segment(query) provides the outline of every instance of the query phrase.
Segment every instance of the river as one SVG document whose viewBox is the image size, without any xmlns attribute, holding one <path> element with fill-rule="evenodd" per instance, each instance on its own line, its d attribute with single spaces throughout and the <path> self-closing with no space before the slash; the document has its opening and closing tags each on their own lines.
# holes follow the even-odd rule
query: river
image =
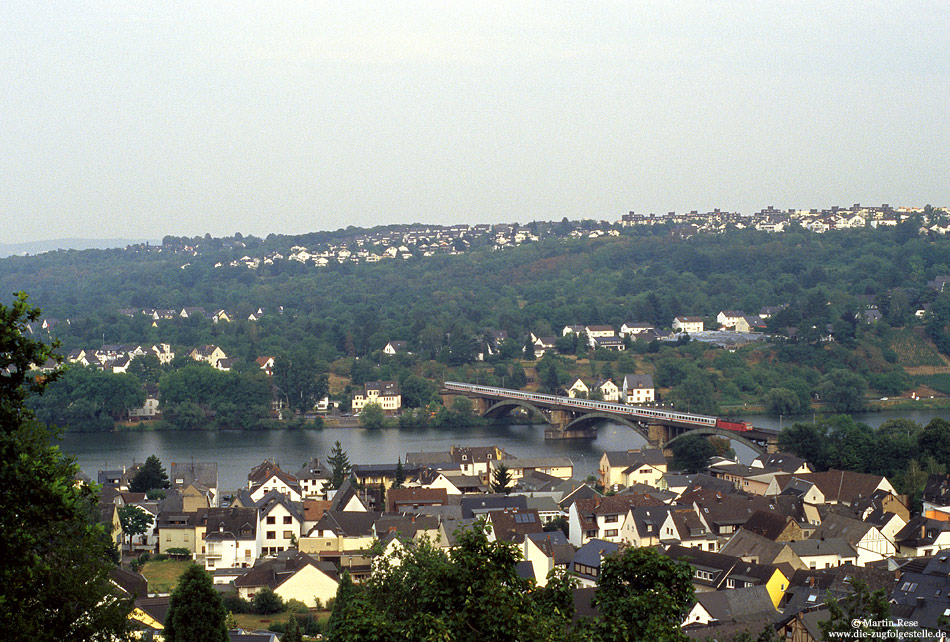
<svg viewBox="0 0 950 642">
<path fill-rule="evenodd" d="M 61 443 L 62 450 L 76 458 L 82 470 L 94 480 L 99 469 L 113 469 L 139 462 L 154 453 L 166 466 L 171 462 L 218 461 L 220 488 L 231 490 L 245 486 L 248 471 L 266 458 L 276 459 L 287 471 L 294 473 L 313 455 L 325 459 L 336 440 L 340 441 L 352 464 L 394 463 L 408 452 L 429 451 L 446 451 L 453 445 L 465 446 L 496 445 L 517 457 L 568 456 L 574 463 L 576 477 L 581 479 L 596 472 L 602 451 L 638 448 L 646 442 L 624 425 L 606 423 L 599 426 L 597 438 L 591 441 L 579 440 L 545 441 L 543 425 L 497 425 L 407 430 L 392 429 L 330 428 L 310 430 L 191 432 L 168 431 L 101 433 L 66 433 Z M 947 416 L 948 411 L 889 411 L 855 415 L 854 419 L 874 427 L 891 418 L 907 418 L 924 425 L 936 416 Z M 751 415 L 744 418 L 761 427 L 778 429 L 780 424 L 789 425 L 796 421 L 811 421 L 812 415 L 781 419 L 768 416 Z M 755 455 L 752 451 L 737 444 L 736 449 L 741 461 L 748 463 Z"/>
</svg>

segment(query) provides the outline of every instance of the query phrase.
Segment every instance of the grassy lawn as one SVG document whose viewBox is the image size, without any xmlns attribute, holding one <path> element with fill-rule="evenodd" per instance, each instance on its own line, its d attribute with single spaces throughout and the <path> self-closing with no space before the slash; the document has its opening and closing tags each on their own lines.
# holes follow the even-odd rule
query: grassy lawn
<svg viewBox="0 0 950 642">
<path fill-rule="evenodd" d="M 280 613 L 266 615 L 248 614 L 233 614 L 235 621 L 240 628 L 247 630 L 266 630 L 271 624 L 280 623 L 286 623 L 290 617 L 290 613 L 285 611 Z M 330 616 L 330 611 L 322 611 L 316 612 L 310 611 L 323 625 Z"/>
<path fill-rule="evenodd" d="M 177 583 L 178 579 L 191 563 L 190 561 L 165 560 L 163 561 L 149 561 L 142 567 L 141 572 L 148 581 L 148 588 L 149 592 L 160 593 L 168 593 L 172 591 Z"/>
</svg>

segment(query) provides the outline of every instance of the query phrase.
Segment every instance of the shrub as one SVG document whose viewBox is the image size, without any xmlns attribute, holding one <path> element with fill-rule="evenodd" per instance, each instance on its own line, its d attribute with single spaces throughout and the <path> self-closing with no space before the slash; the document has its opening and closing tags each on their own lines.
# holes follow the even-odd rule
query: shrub
<svg viewBox="0 0 950 642">
<path fill-rule="evenodd" d="M 225 608 L 233 613 L 238 613 L 243 614 L 252 612 L 252 606 L 250 602 L 242 597 L 236 592 L 231 592 L 223 595 L 222 597 Z"/>
<path fill-rule="evenodd" d="M 175 558 L 191 558 L 192 554 L 193 553 L 186 548 L 182 547 L 174 547 L 167 549 L 167 556 Z"/>
<path fill-rule="evenodd" d="M 148 552 L 144 552 L 130 563 L 130 567 L 133 572 L 138 572 L 141 568 L 146 563 L 152 559 L 152 555 Z"/>
<path fill-rule="evenodd" d="M 284 602 L 284 610 L 285 610 L 291 613 L 306 613 L 310 611 L 304 602 L 295 599 L 291 599 Z"/>
<path fill-rule="evenodd" d="M 283 600 L 268 587 L 265 587 L 255 595 L 253 601 L 253 608 L 255 613 L 263 615 L 277 613 L 281 612 L 284 608 L 283 604 Z"/>
</svg>

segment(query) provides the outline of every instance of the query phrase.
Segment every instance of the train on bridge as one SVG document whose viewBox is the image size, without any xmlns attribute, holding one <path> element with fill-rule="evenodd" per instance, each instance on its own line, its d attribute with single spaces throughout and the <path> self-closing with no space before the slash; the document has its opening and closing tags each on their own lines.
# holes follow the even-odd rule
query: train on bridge
<svg viewBox="0 0 950 642">
<path fill-rule="evenodd" d="M 609 402 L 566 397 L 457 382 L 444 382 L 445 390 L 481 394 L 489 396 L 517 399 L 525 401 L 546 404 L 553 404 L 646 419 L 656 419 L 716 428 L 738 432 L 748 432 L 755 429 L 749 422 L 739 421 L 727 421 L 718 417 L 650 408 Z"/>
</svg>

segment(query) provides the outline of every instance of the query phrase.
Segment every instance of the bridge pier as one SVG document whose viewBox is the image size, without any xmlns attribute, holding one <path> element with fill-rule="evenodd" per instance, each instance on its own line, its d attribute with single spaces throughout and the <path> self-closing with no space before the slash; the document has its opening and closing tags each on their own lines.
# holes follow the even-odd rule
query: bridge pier
<svg viewBox="0 0 950 642">
<path fill-rule="evenodd" d="M 481 416 L 486 412 L 489 406 L 489 400 L 484 397 L 478 396 L 459 395 L 451 394 L 441 394 L 440 397 L 442 405 L 448 409 L 451 409 L 453 401 L 456 397 L 463 396 L 469 399 L 472 403 L 472 407 L 474 414 Z"/>
<path fill-rule="evenodd" d="M 575 414 L 571 411 L 556 409 L 552 409 L 549 413 L 549 422 L 551 426 L 545 430 L 545 440 L 564 439 L 592 439 L 596 437 L 596 429 L 592 426 L 585 426 L 568 429 L 566 428 L 575 418 Z"/>
<path fill-rule="evenodd" d="M 672 437 L 668 426 L 660 423 L 649 423 L 647 427 L 647 436 L 649 445 L 656 448 L 662 448 Z"/>
</svg>

